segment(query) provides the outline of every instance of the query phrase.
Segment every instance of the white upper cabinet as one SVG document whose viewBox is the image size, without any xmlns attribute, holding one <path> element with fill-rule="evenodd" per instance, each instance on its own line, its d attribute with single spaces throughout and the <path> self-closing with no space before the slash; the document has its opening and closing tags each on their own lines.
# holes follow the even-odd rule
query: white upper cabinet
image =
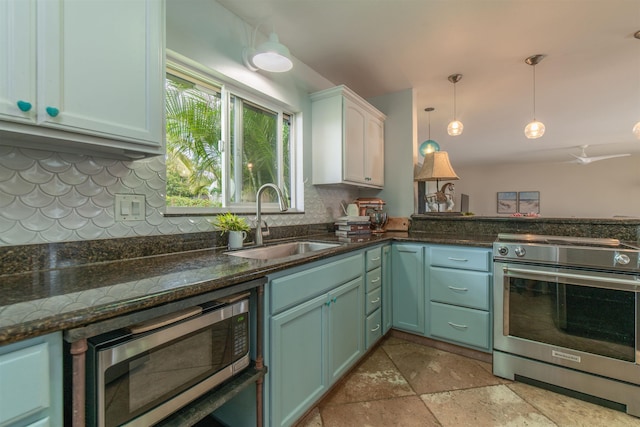
<svg viewBox="0 0 640 427">
<path fill-rule="evenodd" d="M 0 58 L 6 65 L 0 68 L 0 143 L 25 147 L 67 151 L 83 154 L 99 154 L 109 157 L 133 159 L 163 153 L 164 121 L 164 2 L 159 0 L 4 0 L 0 2 Z"/>
<path fill-rule="evenodd" d="M 384 121 L 387 117 L 345 86 L 340 86 L 312 94 L 312 138 L 313 184 L 348 184 L 361 187 L 380 188 L 384 187 Z"/>
</svg>

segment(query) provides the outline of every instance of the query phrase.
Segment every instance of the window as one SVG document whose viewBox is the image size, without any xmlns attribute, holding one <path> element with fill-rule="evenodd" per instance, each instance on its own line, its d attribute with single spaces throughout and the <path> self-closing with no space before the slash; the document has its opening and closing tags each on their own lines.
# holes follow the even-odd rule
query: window
<svg viewBox="0 0 640 427">
<path fill-rule="evenodd" d="M 166 76 L 166 153 L 167 179 L 166 198 L 169 213 L 206 212 L 225 211 L 252 212 L 255 205 L 255 196 L 259 187 L 266 183 L 273 183 L 279 186 L 288 199 L 289 206 L 295 207 L 295 190 L 293 173 L 292 114 L 271 103 L 245 95 L 238 90 L 211 81 L 200 75 L 169 67 Z M 268 209 L 270 203 L 276 204 L 276 194 L 266 191 L 263 206 Z"/>
</svg>

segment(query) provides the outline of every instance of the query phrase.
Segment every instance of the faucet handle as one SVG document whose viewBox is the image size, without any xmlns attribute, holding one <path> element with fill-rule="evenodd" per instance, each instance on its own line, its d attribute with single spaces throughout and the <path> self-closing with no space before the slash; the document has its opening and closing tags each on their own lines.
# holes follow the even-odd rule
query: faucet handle
<svg viewBox="0 0 640 427">
<path fill-rule="evenodd" d="M 262 228 L 262 224 L 258 224 L 257 228 L 259 228 L 262 235 L 263 236 L 269 236 L 270 234 L 269 228 L 268 224 L 266 220 L 263 220 L 260 222 L 264 223 L 265 227 L 266 227 L 266 231 L 263 231 Z"/>
</svg>

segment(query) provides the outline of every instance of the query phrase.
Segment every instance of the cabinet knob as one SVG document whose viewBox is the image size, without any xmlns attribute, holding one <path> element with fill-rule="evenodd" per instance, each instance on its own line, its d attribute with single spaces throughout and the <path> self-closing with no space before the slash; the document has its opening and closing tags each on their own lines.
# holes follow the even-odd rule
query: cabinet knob
<svg viewBox="0 0 640 427">
<path fill-rule="evenodd" d="M 59 114 L 59 109 L 54 107 L 46 107 L 46 109 L 45 109 L 48 115 L 52 117 L 57 117 Z"/>
<path fill-rule="evenodd" d="M 28 102 L 20 100 L 16 102 L 18 107 L 21 111 L 26 112 L 30 111 L 32 107 L 32 104 Z"/>
</svg>

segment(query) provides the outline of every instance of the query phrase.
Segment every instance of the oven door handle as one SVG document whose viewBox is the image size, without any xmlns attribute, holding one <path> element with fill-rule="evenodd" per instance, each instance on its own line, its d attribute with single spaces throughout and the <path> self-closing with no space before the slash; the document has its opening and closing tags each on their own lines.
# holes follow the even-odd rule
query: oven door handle
<svg viewBox="0 0 640 427">
<path fill-rule="evenodd" d="M 636 280 L 596 276 L 590 276 L 582 274 L 578 274 L 555 272 L 551 272 L 518 268 L 503 266 L 502 270 L 505 275 L 531 275 L 541 277 L 561 278 L 566 279 L 573 280 L 575 284 L 614 290 L 622 290 L 634 292 L 640 292 L 640 281 Z"/>
</svg>

